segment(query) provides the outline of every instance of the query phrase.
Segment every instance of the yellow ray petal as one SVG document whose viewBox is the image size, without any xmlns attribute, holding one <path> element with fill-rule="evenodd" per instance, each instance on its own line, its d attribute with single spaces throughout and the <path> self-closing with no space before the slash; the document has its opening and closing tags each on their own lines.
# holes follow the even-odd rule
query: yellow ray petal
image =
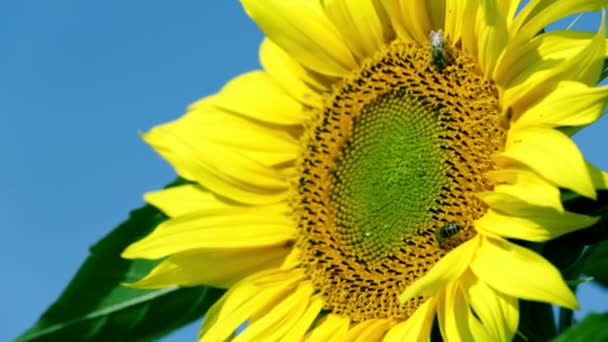
<svg viewBox="0 0 608 342">
<path fill-rule="evenodd" d="M 418 307 L 412 316 L 391 328 L 386 335 L 383 341 L 388 342 L 413 341 L 420 342 L 429 341 L 430 336 L 433 323 L 433 318 L 435 314 L 437 301 L 435 297 L 431 297 Z"/>
<path fill-rule="evenodd" d="M 588 162 L 586 162 L 588 171 L 591 175 L 594 187 L 599 190 L 608 190 L 608 173 L 598 168 L 592 164 Z"/>
<path fill-rule="evenodd" d="M 464 278 L 463 288 L 467 296 L 472 309 L 479 318 L 485 328 L 493 341 L 511 341 L 516 333 L 519 321 L 518 299 L 496 291 L 481 280 L 468 271 Z"/>
<path fill-rule="evenodd" d="M 465 18 L 465 15 L 467 7 L 470 6 L 471 1 L 451 0 L 446 0 L 445 11 L 445 34 L 452 42 L 454 44 L 460 40 L 462 36 L 462 32 L 464 28 L 463 22 Z"/>
<path fill-rule="evenodd" d="M 255 21 L 268 38 L 277 44 L 290 55 L 307 67 L 324 74 L 341 77 L 349 75 L 351 71 L 357 68 L 357 64 L 350 50 L 339 33 L 324 12 L 320 1 L 311 1 L 299 0 L 295 1 L 273 0 L 260 1 L 256 0 L 241 0 L 245 10 Z"/>
<path fill-rule="evenodd" d="M 485 342 L 492 342 L 497 341 L 492 338 L 483 325 L 474 315 L 470 309 L 469 311 L 468 322 L 470 331 L 472 336 L 474 336 L 474 341 Z"/>
<path fill-rule="evenodd" d="M 281 155 L 288 155 L 287 159 L 277 161 L 284 162 L 295 159 L 300 149 L 298 140 L 286 130 L 284 126 L 273 125 L 255 121 L 214 108 L 199 109 L 193 110 L 175 122 L 176 127 L 182 134 L 190 136 L 192 140 L 201 141 L 207 141 L 235 148 L 250 156 L 252 152 L 266 152 Z"/>
<path fill-rule="evenodd" d="M 605 27 L 603 18 L 601 29 L 585 47 L 578 53 L 566 59 L 560 60 L 549 59 L 545 56 L 541 56 L 542 63 L 534 63 L 534 57 L 529 60 L 518 60 L 519 64 L 525 63 L 526 67 L 507 85 L 503 96 L 503 104 L 505 108 L 512 107 L 516 113 L 522 113 L 529 107 L 544 97 L 556 88 L 559 81 L 566 80 L 581 82 L 591 86 L 597 82 L 601 72 L 606 51 Z M 511 49 L 509 46 L 503 55 L 507 55 Z M 512 49 L 517 49 L 518 45 L 513 45 Z"/>
<path fill-rule="evenodd" d="M 200 342 L 203 341 L 203 335 L 218 322 L 219 314 L 222 309 L 228 298 L 229 291 L 223 294 L 224 295 L 209 308 L 205 314 L 202 325 L 199 331 L 198 341 Z"/>
<path fill-rule="evenodd" d="M 298 247 L 294 246 L 293 245 L 291 251 L 289 254 L 285 259 L 283 263 L 280 268 L 282 270 L 289 270 L 294 268 L 300 265 L 301 263 L 302 250 Z"/>
<path fill-rule="evenodd" d="M 323 104 L 322 101 L 321 93 L 330 91 L 325 84 L 319 81 L 314 77 L 301 65 L 285 52 L 277 45 L 267 38 L 261 43 L 259 54 L 262 67 L 281 88 L 291 96 L 300 102 L 314 108 L 321 108 Z"/>
<path fill-rule="evenodd" d="M 244 322 L 267 308 L 281 303 L 294 289 L 304 276 L 302 272 L 293 271 L 289 272 L 282 272 L 275 269 L 255 274 L 243 280 L 231 288 L 221 299 L 221 305 L 214 305 L 208 314 L 200 332 L 199 342 L 224 341 Z"/>
<path fill-rule="evenodd" d="M 577 56 L 585 47 L 589 46 L 596 33 L 592 32 L 565 30 L 556 30 L 540 34 L 524 44 L 516 46 L 509 44 L 500 59 L 492 79 L 502 86 L 514 86 L 523 83 L 528 75 L 533 72 L 532 68 L 539 72 L 547 72 L 561 62 Z"/>
<path fill-rule="evenodd" d="M 597 11 L 601 10 L 608 4 L 608 0 L 588 0 L 584 1 L 576 0 L 549 1 L 539 0 L 533 0 L 528 5 L 523 8 L 514 21 L 513 29 L 517 34 L 516 40 L 527 41 L 548 25 L 560 19 L 568 16 L 574 14 L 587 11 Z"/>
<path fill-rule="evenodd" d="M 520 4 L 521 0 L 502 0 L 504 1 L 499 1 L 499 6 L 501 6 L 502 12 L 503 13 L 505 13 L 506 18 L 508 27 L 511 28 L 514 20 L 516 12 Z"/>
<path fill-rule="evenodd" d="M 529 202 L 521 198 L 519 193 L 512 194 L 499 191 L 489 191 L 476 194 L 478 198 L 479 198 L 493 210 L 502 213 L 518 217 L 530 217 L 534 215 L 543 216 L 549 213 L 558 215 L 565 210 L 561 207 L 557 208 L 540 206 Z M 500 186 L 499 190 L 505 188 L 505 186 Z"/>
<path fill-rule="evenodd" d="M 327 0 L 322 3 L 328 16 L 345 39 L 347 44 L 358 58 L 361 59 L 372 56 L 383 48 L 389 37 L 388 25 L 382 23 L 383 15 L 378 11 L 383 10 L 377 0 L 363 1 L 341 0 Z"/>
<path fill-rule="evenodd" d="M 599 218 L 568 212 L 559 212 L 549 208 L 535 207 L 528 210 L 519 211 L 513 210 L 518 214 L 502 213 L 491 209 L 487 211 L 485 215 L 474 223 L 475 229 L 479 232 L 487 235 L 518 239 L 529 241 L 542 242 L 547 241 L 577 230 L 588 227 L 596 223 Z"/>
<path fill-rule="evenodd" d="M 412 35 L 408 30 L 405 25 L 405 21 L 401 7 L 400 2 L 395 0 L 379 0 L 379 1 L 384 9 L 384 12 L 387 14 L 393 28 L 397 36 L 403 40 L 406 41 L 414 39 Z"/>
<path fill-rule="evenodd" d="M 308 330 L 315 320 L 319 315 L 322 309 L 324 304 L 323 300 L 320 295 L 314 295 L 311 299 L 309 304 L 304 313 L 301 317 L 291 329 L 281 338 L 281 342 L 301 341 Z"/>
<path fill-rule="evenodd" d="M 267 166 L 272 166 L 294 160 L 299 150 L 299 144 L 292 130 L 281 125 L 267 123 L 247 118 L 243 116 L 220 109 L 212 105 L 212 98 L 204 98 L 191 105 L 185 115 L 171 123 L 172 130 L 178 132 L 182 135 L 187 136 L 189 141 L 196 146 L 210 142 L 237 149 L 247 157 Z"/>
<path fill-rule="evenodd" d="M 352 327 L 348 331 L 345 336 L 342 337 L 342 341 L 347 342 L 356 342 L 379 341 L 381 340 L 385 333 L 391 326 L 391 322 L 387 319 L 372 319 L 357 323 Z"/>
<path fill-rule="evenodd" d="M 234 203 L 220 198 L 215 194 L 206 190 L 200 186 L 195 184 L 184 185 L 146 193 L 144 196 L 145 201 L 157 208 L 170 217 L 174 217 L 205 209 L 209 209 L 224 208 L 234 206 Z"/>
<path fill-rule="evenodd" d="M 436 30 L 440 28 L 433 28 L 431 25 L 431 21 L 427 5 L 428 1 L 424 0 L 399 0 L 402 14 L 403 22 L 402 24 L 415 40 L 421 43 L 428 42 L 431 30 Z"/>
<path fill-rule="evenodd" d="M 558 127 L 587 125 L 598 119 L 603 115 L 605 106 L 608 102 L 608 87 L 589 87 L 583 83 L 567 81 L 564 81 L 559 83 L 557 88 L 542 100 L 528 109 L 511 127 L 516 128 L 532 126 Z"/>
<path fill-rule="evenodd" d="M 278 267 L 289 252 L 290 247 L 278 247 L 251 249 L 197 250 L 185 253 L 180 253 L 172 255 L 155 267 L 150 273 L 140 280 L 129 285 L 134 287 L 152 289 L 178 285 L 185 286 L 203 285 L 224 288 L 228 288 L 245 277 L 263 270 Z"/>
<path fill-rule="evenodd" d="M 478 60 L 486 75 L 492 75 L 498 58 L 503 51 L 508 41 L 507 21 L 498 0 L 481 0 L 481 20 L 478 21 L 478 26 L 477 31 L 479 32 L 478 43 Z"/>
<path fill-rule="evenodd" d="M 283 214 L 276 205 L 266 207 L 257 207 L 247 210 L 231 208 L 201 211 L 171 219 L 162 223 L 148 236 L 131 245 L 123 252 L 122 257 L 129 258 L 157 259 L 173 254 L 197 249 L 234 248 L 251 248 L 279 246 L 291 241 L 295 236 L 295 225 L 289 216 Z"/>
<path fill-rule="evenodd" d="M 302 316 L 306 310 L 314 289 L 310 282 L 305 282 L 300 284 L 296 290 L 275 306 L 270 307 L 269 312 L 261 312 L 257 314 L 259 318 L 254 317 L 249 325 L 245 328 L 243 332 L 236 336 L 233 341 L 235 342 L 250 341 L 278 341 Z"/>
<path fill-rule="evenodd" d="M 438 0 L 434 1 L 427 1 L 426 5 L 431 27 L 435 30 L 440 29 L 445 29 L 445 20 L 446 4 L 446 0 Z"/>
<path fill-rule="evenodd" d="M 481 341 L 480 336 L 473 336 L 469 324 L 472 315 L 464 294 L 458 282 L 450 284 L 445 288 L 443 298 L 439 298 L 437 308 L 439 326 L 443 337 L 446 342 L 457 341 Z"/>
<path fill-rule="evenodd" d="M 221 195 L 242 203 L 253 204 L 262 204 L 275 203 L 285 198 L 287 193 L 287 181 L 283 179 L 279 172 L 248 158 L 237 151 L 222 145 L 194 139 L 188 135 L 182 135 L 179 126 L 168 124 L 156 127 L 144 135 L 144 139 L 176 169 L 177 173 L 188 180 L 192 180 Z"/>
<path fill-rule="evenodd" d="M 545 207 L 552 208 L 559 212 L 564 211 L 561 201 L 559 189 L 554 185 L 532 171 L 521 168 L 506 168 L 489 172 L 485 174 L 497 184 L 492 192 L 501 194 L 505 194 L 516 198 L 527 205 L 534 207 Z M 500 208 L 502 203 L 498 202 L 496 208 Z"/>
<path fill-rule="evenodd" d="M 474 56 L 477 56 L 477 38 L 475 30 L 480 6 L 479 0 L 468 1 L 456 0 L 445 0 L 445 32 L 451 43 L 455 44 L 461 41 L 463 50 Z"/>
<path fill-rule="evenodd" d="M 455 280 L 465 271 L 469 264 L 477 247 L 479 238 L 475 237 L 452 250 L 443 257 L 422 277 L 418 279 L 408 286 L 403 293 L 399 294 L 399 301 L 403 303 L 417 296 L 431 296 L 446 286 L 450 282 Z"/>
<path fill-rule="evenodd" d="M 493 288 L 510 296 L 530 300 L 551 303 L 574 309 L 578 308 L 577 300 L 571 290 L 567 287 L 558 270 L 541 256 L 529 250 L 502 239 L 492 238 L 482 238 L 479 250 L 471 265 L 472 272 Z"/>
<path fill-rule="evenodd" d="M 522 129 L 510 130 L 507 141 L 505 151 L 497 155 L 495 159 L 499 166 L 512 160 L 516 161 L 525 165 L 541 176 L 558 186 L 572 190 L 580 194 L 593 199 L 596 197 L 595 191 L 582 154 L 573 141 L 565 134 L 553 129 L 538 127 L 527 127 Z"/>
<path fill-rule="evenodd" d="M 311 116 L 310 112 L 305 110 L 300 102 L 289 96 L 265 71 L 252 71 L 240 75 L 228 82 L 219 93 L 209 99 L 212 104 L 222 109 L 230 111 L 265 122 L 286 125 L 298 125 L 303 123 Z"/>
<path fill-rule="evenodd" d="M 303 341 L 310 342 L 323 342 L 333 340 L 340 341 L 346 333 L 349 327 L 350 319 L 346 317 L 333 314 L 330 313 L 322 319 L 322 320 L 307 336 Z"/>
</svg>

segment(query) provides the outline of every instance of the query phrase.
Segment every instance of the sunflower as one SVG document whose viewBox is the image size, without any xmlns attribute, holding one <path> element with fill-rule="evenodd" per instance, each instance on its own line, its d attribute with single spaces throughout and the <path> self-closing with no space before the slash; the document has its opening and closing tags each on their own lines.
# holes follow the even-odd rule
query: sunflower
<svg viewBox="0 0 608 342">
<path fill-rule="evenodd" d="M 559 198 L 563 188 L 592 199 L 608 184 L 608 175 L 586 161 L 570 136 L 602 115 L 608 96 L 608 87 L 597 87 L 606 51 L 604 21 L 597 33 L 567 30 L 543 31 L 548 24 L 578 12 L 603 10 L 608 1 L 593 0 L 531 1 L 523 7 L 519 1 L 423 0 L 242 0 L 244 8 L 266 35 L 260 49 L 261 70 L 245 73 L 228 82 L 221 91 L 192 105 L 181 119 L 151 129 L 143 138 L 191 183 L 146 194 L 145 199 L 171 218 L 124 251 L 124 258 L 165 259 L 135 286 L 143 288 L 204 285 L 229 289 L 208 311 L 200 333 L 200 341 L 242 340 L 345 340 L 374 341 L 428 340 L 435 317 L 442 336 L 447 341 L 510 341 L 518 329 L 518 299 L 548 302 L 575 309 L 578 303 L 557 269 L 542 257 L 513 240 L 542 242 L 594 224 L 598 219 L 566 211 Z"/>
</svg>

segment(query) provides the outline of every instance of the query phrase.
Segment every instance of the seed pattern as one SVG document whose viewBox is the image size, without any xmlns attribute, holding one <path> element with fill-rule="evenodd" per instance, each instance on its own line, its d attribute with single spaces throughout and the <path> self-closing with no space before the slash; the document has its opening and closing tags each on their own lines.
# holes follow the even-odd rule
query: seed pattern
<svg viewBox="0 0 608 342">
<path fill-rule="evenodd" d="M 471 57 L 445 42 L 451 59 L 450 64 L 440 69 L 433 66 L 429 46 L 396 41 L 375 57 L 367 61 L 356 74 L 337 85 L 326 101 L 325 107 L 307 127 L 303 140 L 303 151 L 298 160 L 298 178 L 293 181 L 292 207 L 298 224 L 299 234 L 295 244 L 302 250 L 301 263 L 317 289 L 325 297 L 326 309 L 349 316 L 355 321 L 378 318 L 407 319 L 424 300 L 421 296 L 403 305 L 398 304 L 397 296 L 410 284 L 423 275 L 446 253 L 475 235 L 472 223 L 486 212 L 486 206 L 474 196 L 478 192 L 492 190 L 494 185 L 483 174 L 494 168 L 490 156 L 504 149 L 506 129 L 499 116 L 497 90 L 491 82 L 486 80 Z M 437 169 L 421 171 L 434 175 L 429 184 L 436 186 L 431 195 L 406 205 L 411 214 L 387 222 L 388 230 L 363 228 L 364 218 L 353 219 L 353 213 L 362 210 L 356 190 L 348 190 L 349 178 L 357 178 L 356 158 L 366 151 L 361 142 L 372 137 L 362 128 L 366 125 L 375 127 L 391 120 L 386 113 L 398 113 L 415 123 L 421 121 L 420 134 L 432 133 L 429 155 Z M 460 232 L 446 241 L 445 246 L 438 246 L 436 231 L 450 222 L 458 222 L 462 228 Z M 424 207 L 411 209 L 412 203 L 424 203 Z M 371 243 L 364 243 L 366 237 Z"/>
</svg>

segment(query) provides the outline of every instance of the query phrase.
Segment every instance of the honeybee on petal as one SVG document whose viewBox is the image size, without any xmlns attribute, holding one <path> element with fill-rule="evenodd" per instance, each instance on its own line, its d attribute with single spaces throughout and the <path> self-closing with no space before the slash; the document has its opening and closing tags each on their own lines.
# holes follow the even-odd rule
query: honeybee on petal
<svg viewBox="0 0 608 342">
<path fill-rule="evenodd" d="M 454 222 L 450 222 L 439 228 L 436 232 L 436 238 L 438 243 L 441 248 L 445 248 L 449 239 L 463 230 L 462 226 Z"/>
</svg>

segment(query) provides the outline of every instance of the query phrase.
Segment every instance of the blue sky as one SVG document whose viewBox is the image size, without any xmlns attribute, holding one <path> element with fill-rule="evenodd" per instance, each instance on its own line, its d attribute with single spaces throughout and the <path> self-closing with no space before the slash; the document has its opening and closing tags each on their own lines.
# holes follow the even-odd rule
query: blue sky
<svg viewBox="0 0 608 342">
<path fill-rule="evenodd" d="M 126 217 L 129 210 L 142 205 L 141 193 L 161 187 L 174 177 L 172 169 L 141 141 L 137 133 L 179 116 L 188 104 L 205 95 L 215 92 L 229 79 L 241 73 L 258 67 L 257 51 L 262 35 L 235 0 L 213 2 L 186 0 L 167 6 L 168 2 L 155 0 L 107 1 L 30 1 L 4 0 L 0 4 L 0 111 L 4 127 L 0 136 L 0 152 L 2 156 L 0 206 L 3 221 L 0 257 L 4 262 L 3 280 L 0 284 L 1 341 L 9 340 L 31 325 L 44 310 L 56 298 L 88 253 L 88 247 Z M 608 170 L 603 138 L 608 128 L 608 117 L 581 133 L 576 140 L 590 160 Z M 585 310 L 605 310 L 608 306 L 605 293 L 585 287 L 581 302 Z M 195 339 L 198 327 L 195 323 L 165 341 L 186 341 Z M 578 25 L 594 31 L 599 26 L 596 19 L 583 18 Z"/>
</svg>

